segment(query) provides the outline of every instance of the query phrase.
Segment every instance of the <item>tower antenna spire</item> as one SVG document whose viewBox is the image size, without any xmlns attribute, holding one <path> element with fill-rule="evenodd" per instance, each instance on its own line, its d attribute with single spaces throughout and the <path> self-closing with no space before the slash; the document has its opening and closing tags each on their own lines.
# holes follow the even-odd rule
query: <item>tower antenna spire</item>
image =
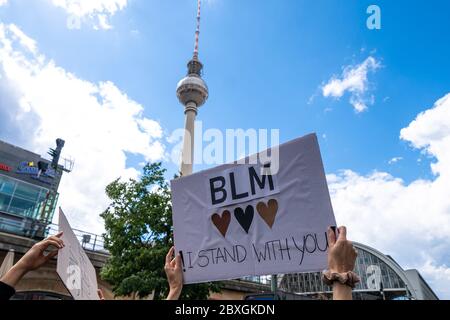
<svg viewBox="0 0 450 320">
<path fill-rule="evenodd" d="M 197 23 L 195 35 L 195 42 L 193 58 L 194 60 L 198 60 L 199 50 L 199 43 L 200 31 L 201 13 L 201 0 L 198 0 L 197 17 Z"/>
<path fill-rule="evenodd" d="M 198 57 L 199 53 L 200 20 L 201 18 L 201 0 L 198 0 L 197 15 L 197 25 L 195 35 L 195 44 L 193 57 L 188 63 L 188 71 L 187 76 L 180 81 L 177 86 L 177 96 L 179 100 L 183 105 L 185 110 L 185 133 L 183 145 L 181 166 L 180 171 L 182 176 L 186 176 L 192 174 L 193 170 L 194 148 L 195 120 L 197 116 L 198 110 L 207 101 L 209 94 L 208 86 L 202 78 L 202 72 L 203 66 Z"/>
</svg>

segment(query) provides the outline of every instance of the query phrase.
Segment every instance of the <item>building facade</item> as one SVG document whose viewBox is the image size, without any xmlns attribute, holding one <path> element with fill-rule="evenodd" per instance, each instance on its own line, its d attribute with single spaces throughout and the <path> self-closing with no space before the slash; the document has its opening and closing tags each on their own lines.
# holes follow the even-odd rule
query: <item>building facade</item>
<svg viewBox="0 0 450 320">
<path fill-rule="evenodd" d="M 354 271 L 361 277 L 361 282 L 358 284 L 353 292 L 354 299 L 359 300 L 375 300 L 379 299 L 388 300 L 438 300 L 438 298 L 417 270 L 404 270 L 392 257 L 383 254 L 377 250 L 368 246 L 358 243 L 354 243 L 355 248 L 357 249 L 358 255 Z M 312 272 L 314 273 L 291 274 L 280 277 L 279 284 L 279 288 L 281 292 L 288 292 L 307 297 L 318 299 L 331 299 L 332 295 L 332 288 L 324 284 L 321 280 L 321 272 Z"/>
<path fill-rule="evenodd" d="M 63 170 L 61 166 L 56 169 L 52 167 L 51 162 L 34 153 L 12 145 L 0 140 L 0 231 L 16 234 L 38 239 L 45 237 L 46 227 L 52 220 L 58 198 L 58 189 Z"/>
</svg>

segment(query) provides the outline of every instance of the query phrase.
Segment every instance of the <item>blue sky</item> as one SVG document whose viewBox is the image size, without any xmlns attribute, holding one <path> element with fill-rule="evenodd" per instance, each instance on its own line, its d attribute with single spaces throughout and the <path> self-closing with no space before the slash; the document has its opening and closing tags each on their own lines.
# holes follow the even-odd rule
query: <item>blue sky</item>
<svg viewBox="0 0 450 320">
<path fill-rule="evenodd" d="M 428 122 L 430 135 L 424 134 L 423 126 L 410 126 L 420 113 L 430 109 L 449 92 L 450 77 L 449 2 L 445 0 L 425 1 L 301 0 L 255 1 L 208 0 L 203 4 L 200 58 L 205 65 L 204 76 L 210 90 L 210 98 L 198 115 L 205 128 L 216 128 L 224 131 L 229 128 L 255 128 L 280 129 L 281 143 L 314 131 L 318 133 L 327 174 L 335 178 L 330 186 L 338 220 L 355 227 L 366 227 L 378 213 L 370 210 L 357 224 L 351 212 L 361 210 L 346 183 L 353 183 L 371 197 L 375 208 L 378 202 L 389 204 L 396 201 L 396 194 L 380 195 L 372 186 L 376 185 L 385 190 L 394 182 L 401 193 L 409 194 L 418 182 L 425 181 L 429 187 L 435 187 L 448 161 L 442 146 L 448 146 L 435 137 L 447 137 L 450 124 L 443 117 Z M 74 77 L 95 85 L 109 81 L 127 97 L 127 103 L 138 103 L 142 108 L 144 118 L 152 120 L 161 132 L 152 137 L 169 150 L 166 136 L 184 124 L 183 111 L 175 95 L 176 84 L 185 75 L 187 62 L 192 56 L 195 25 L 196 0 L 130 0 L 116 10 L 101 8 L 80 16 L 80 29 L 68 29 L 67 21 L 73 13 L 68 7 L 56 6 L 52 0 L 10 0 L 0 8 L 0 22 L 5 25 L 13 24 L 36 43 L 40 55 Z M 371 233 L 355 232 L 355 238 L 397 255 L 397 260 L 404 265 L 421 269 L 432 283 L 440 283 L 442 275 L 450 286 L 450 239 L 445 236 L 449 221 L 443 229 L 441 222 L 450 217 L 448 202 L 443 201 L 433 225 L 425 226 L 426 233 L 434 232 L 432 237 L 417 237 L 417 255 L 404 254 L 408 249 L 398 241 L 418 233 L 418 229 L 398 226 L 400 235 L 378 239 L 375 225 Z M 324 96 L 323 88 L 334 79 L 344 79 L 343 71 L 357 68 L 371 57 L 378 65 L 363 74 L 368 77 L 360 94 L 367 103 L 367 111 L 357 113 L 350 102 L 353 93 L 347 89 L 339 99 Z M 131 151 L 117 143 L 119 149 L 106 152 L 102 161 L 109 162 L 108 155 L 118 155 L 122 162 L 104 174 L 104 182 L 126 172 L 132 175 L 142 161 L 162 158 L 139 146 Z M 61 128 L 57 126 L 47 134 L 34 138 L 34 128 L 9 128 L 4 116 L 0 138 L 32 148 L 43 148 Z M 406 200 L 380 215 L 380 225 L 400 223 L 409 209 L 400 207 Z M 367 7 L 375 3 L 381 8 L 382 30 L 370 30 L 366 27 Z M 31 110 L 42 119 L 44 113 L 25 85 L 20 86 L 17 79 L 13 82 L 27 98 Z M 94 228 L 100 221 L 82 212 L 71 216 L 81 227 Z M 81 148 L 72 149 L 72 154 L 80 163 L 80 171 L 90 166 L 81 162 L 90 155 Z M 67 191 L 90 173 L 85 172 L 78 178 L 67 178 Z M 169 179 L 178 167 L 165 159 Z M 102 27 L 97 19 L 100 14 L 106 16 L 109 27 Z M 437 292 L 450 299 L 450 290 L 438 287 Z M 91 149 L 100 158 L 102 148 L 94 144 Z M 89 202 L 82 191 L 73 189 L 82 201 Z M 79 109 L 88 118 L 96 117 L 86 109 Z M 441 164 L 437 173 L 430 168 L 431 163 Z M 115 144 L 115 140 L 98 140 L 97 144 L 106 143 Z M 411 128 L 402 139 L 399 132 L 406 128 Z M 355 176 L 344 175 L 341 170 L 350 170 Z M 372 175 L 373 173 L 389 174 L 389 178 Z M 2 99 L 1 109 L 11 108 Z M 93 118 L 99 128 L 104 120 Z M 76 206 L 67 199 L 68 205 L 76 212 Z M 399 218 L 394 221 L 388 220 L 397 213 Z M 128 139 L 128 131 L 124 129 L 122 135 Z M 80 120 L 79 127 L 83 131 L 84 122 Z M 102 96 L 102 102 L 113 100 Z M 71 120 L 55 117 L 62 122 Z M 96 192 L 102 188 L 100 181 Z"/>
<path fill-rule="evenodd" d="M 211 90 L 210 99 L 199 115 L 206 127 L 223 129 L 230 128 L 280 128 L 281 140 L 286 141 L 309 132 L 315 132 L 328 138 L 321 141 L 327 171 L 334 171 L 347 166 L 364 173 L 375 169 L 391 172 L 409 181 L 418 177 L 430 177 L 427 164 L 417 165 L 418 154 L 398 139 L 399 131 L 415 118 L 417 114 L 444 94 L 450 82 L 448 70 L 449 42 L 444 40 L 448 37 L 448 1 L 437 1 L 431 6 L 423 2 L 397 1 L 377 1 L 382 10 L 382 30 L 376 31 L 366 29 L 366 9 L 372 1 L 348 1 L 344 4 L 335 1 L 243 1 L 238 4 L 234 1 L 217 0 L 204 4 L 200 50 L 200 56 L 205 66 L 205 78 Z M 159 121 L 168 132 L 183 126 L 182 110 L 174 93 L 175 84 L 185 74 L 185 65 L 191 54 L 195 24 L 195 1 L 146 1 L 132 0 L 127 7 L 112 18 L 114 30 L 94 32 L 84 25 L 79 31 L 64 28 L 66 16 L 60 14 L 60 9 L 42 5 L 37 1 L 13 1 L 1 15 L 2 21 L 17 23 L 28 36 L 37 40 L 41 51 L 64 68 L 89 81 L 111 80 L 132 98 L 145 106 L 148 116 Z M 376 102 L 367 112 L 356 115 L 345 97 L 337 101 L 318 98 L 309 106 L 308 101 L 332 75 L 341 73 L 341 66 L 360 63 L 371 54 L 383 65 L 371 78 Z M 403 157 L 404 161 L 394 166 L 387 164 L 393 157 Z"/>
</svg>

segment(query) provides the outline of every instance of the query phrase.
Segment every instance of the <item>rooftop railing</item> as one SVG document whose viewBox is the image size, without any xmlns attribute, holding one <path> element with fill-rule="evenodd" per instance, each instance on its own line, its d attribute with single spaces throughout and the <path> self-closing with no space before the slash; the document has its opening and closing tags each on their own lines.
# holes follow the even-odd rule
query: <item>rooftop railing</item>
<svg viewBox="0 0 450 320">
<path fill-rule="evenodd" d="M 86 250 L 94 252 L 99 252 L 103 253 L 108 254 L 108 252 L 104 246 L 105 244 L 103 236 L 88 232 L 76 229 L 72 229 L 83 248 Z M 59 231 L 59 226 L 55 224 L 51 224 L 47 226 L 48 231 L 47 232 L 48 236 L 56 235 Z"/>
<path fill-rule="evenodd" d="M 8 218 L 0 217 L 0 232 L 12 234 L 36 240 L 42 240 L 48 236 L 55 235 L 59 232 L 59 226 L 55 224 L 48 224 L 32 219 L 13 220 Z M 88 232 L 76 229 L 72 229 L 83 248 L 88 251 L 103 253 L 108 255 L 108 251 L 104 247 L 105 244 L 103 236 Z"/>
</svg>

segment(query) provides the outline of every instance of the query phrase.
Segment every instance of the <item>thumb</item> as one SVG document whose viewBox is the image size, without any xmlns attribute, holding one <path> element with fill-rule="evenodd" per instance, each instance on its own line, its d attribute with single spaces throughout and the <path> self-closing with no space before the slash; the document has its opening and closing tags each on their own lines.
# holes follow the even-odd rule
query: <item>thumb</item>
<svg viewBox="0 0 450 320">
<path fill-rule="evenodd" d="M 182 261 L 181 256 L 182 255 L 178 254 L 175 259 L 175 269 L 181 269 L 182 267 Z"/>
</svg>

